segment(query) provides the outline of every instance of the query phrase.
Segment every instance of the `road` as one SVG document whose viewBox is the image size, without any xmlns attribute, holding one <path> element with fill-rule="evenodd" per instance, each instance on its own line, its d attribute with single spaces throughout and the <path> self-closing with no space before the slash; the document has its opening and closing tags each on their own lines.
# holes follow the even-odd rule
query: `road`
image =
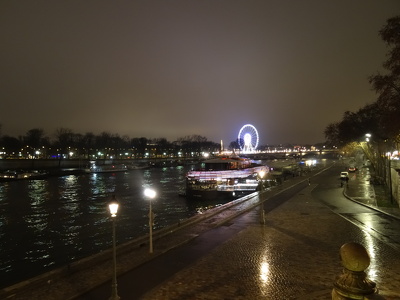
<svg viewBox="0 0 400 300">
<path fill-rule="evenodd" d="M 326 205 L 334 212 L 355 225 L 365 232 L 380 240 L 400 252 L 400 221 L 378 211 L 352 201 L 351 201 L 343 195 L 343 188 L 341 188 L 338 179 L 338 175 L 341 171 L 341 167 L 333 167 L 321 174 L 313 180 L 318 186 L 313 191 L 311 195 Z M 347 189 L 360 188 L 364 188 L 359 186 L 355 187 L 352 183 L 356 178 L 358 176 L 366 176 L 358 173 L 350 173 L 350 180 Z"/>
</svg>

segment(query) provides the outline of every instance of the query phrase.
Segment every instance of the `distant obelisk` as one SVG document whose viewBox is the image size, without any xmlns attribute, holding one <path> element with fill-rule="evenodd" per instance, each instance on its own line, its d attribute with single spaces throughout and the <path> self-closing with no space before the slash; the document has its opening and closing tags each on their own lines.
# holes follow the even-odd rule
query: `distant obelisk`
<svg viewBox="0 0 400 300">
<path fill-rule="evenodd" d="M 225 151 L 224 150 L 223 144 L 223 140 L 221 138 L 221 152 Z"/>
</svg>

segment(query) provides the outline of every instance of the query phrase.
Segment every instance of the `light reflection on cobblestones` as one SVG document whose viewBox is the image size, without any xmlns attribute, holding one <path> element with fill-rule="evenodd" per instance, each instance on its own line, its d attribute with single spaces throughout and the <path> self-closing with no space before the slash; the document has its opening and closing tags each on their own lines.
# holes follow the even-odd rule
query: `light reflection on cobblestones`
<svg viewBox="0 0 400 300">
<path fill-rule="evenodd" d="M 383 245 L 380 241 L 373 239 L 357 227 L 331 212 L 312 199 L 309 195 L 300 194 L 267 215 L 267 223 L 264 228 L 256 223 L 258 215 L 254 210 L 254 224 L 246 229 L 211 253 L 177 274 L 145 296 L 143 300 L 158 299 L 173 300 L 182 299 L 285 299 L 330 300 L 334 280 L 340 273 L 342 269 L 339 259 L 339 248 L 346 242 L 355 241 L 372 247 L 374 261 L 371 265 L 371 271 L 378 286 L 383 286 L 384 290 L 400 291 L 398 287 L 394 287 L 394 282 L 399 282 L 400 263 L 394 250 Z"/>
</svg>

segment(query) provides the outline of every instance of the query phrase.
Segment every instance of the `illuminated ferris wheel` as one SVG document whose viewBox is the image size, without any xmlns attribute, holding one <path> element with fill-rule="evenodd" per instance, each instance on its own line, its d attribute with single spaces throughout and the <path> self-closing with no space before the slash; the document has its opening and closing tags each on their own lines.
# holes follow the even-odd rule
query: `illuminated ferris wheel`
<svg viewBox="0 0 400 300">
<path fill-rule="evenodd" d="M 258 145 L 259 141 L 259 137 L 258 133 L 256 129 L 253 125 L 249 124 L 245 124 L 240 130 L 238 136 L 238 141 L 240 149 L 244 152 L 254 152 Z"/>
</svg>

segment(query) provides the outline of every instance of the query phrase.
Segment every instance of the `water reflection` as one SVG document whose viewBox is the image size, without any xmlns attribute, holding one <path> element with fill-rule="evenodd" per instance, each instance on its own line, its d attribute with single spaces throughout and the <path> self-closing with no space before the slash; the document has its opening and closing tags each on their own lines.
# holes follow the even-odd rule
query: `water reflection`
<svg viewBox="0 0 400 300">
<path fill-rule="evenodd" d="M 128 172 L 76 175 L 49 178 L 45 180 L 31 180 L 0 183 L 0 207 L 3 213 L 0 217 L 0 272 L 7 275 L 1 283 L 3 287 L 87 256 L 111 247 L 111 230 L 107 205 L 111 195 L 116 194 L 121 206 L 118 220 L 117 243 L 119 244 L 148 233 L 148 204 L 143 197 L 143 186 L 150 186 L 157 190 L 158 196 L 153 203 L 153 208 L 156 215 L 154 228 L 158 229 L 181 221 L 196 214 L 196 205 L 179 196 L 179 192 L 184 188 L 186 171 L 192 166 L 173 168 L 167 167 L 158 169 L 134 170 Z"/>
</svg>

